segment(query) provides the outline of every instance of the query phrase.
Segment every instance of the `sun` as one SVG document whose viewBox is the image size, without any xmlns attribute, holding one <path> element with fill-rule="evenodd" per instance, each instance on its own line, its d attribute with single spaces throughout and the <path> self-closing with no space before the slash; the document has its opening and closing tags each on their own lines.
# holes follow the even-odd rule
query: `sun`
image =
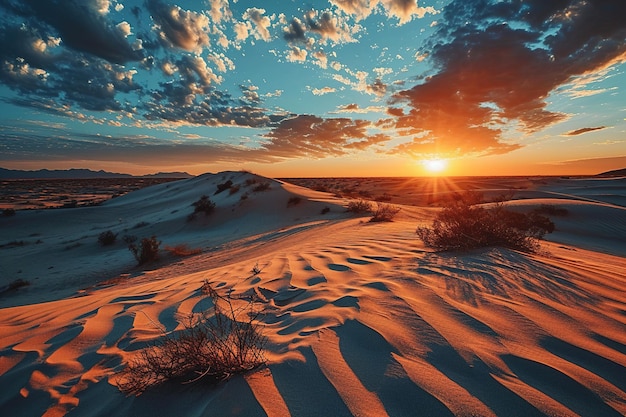
<svg viewBox="0 0 626 417">
<path fill-rule="evenodd" d="M 426 160 L 423 160 L 422 162 L 424 166 L 427 171 L 433 174 L 438 174 L 442 172 L 446 169 L 447 165 L 447 161 L 443 159 L 430 159 Z"/>
</svg>

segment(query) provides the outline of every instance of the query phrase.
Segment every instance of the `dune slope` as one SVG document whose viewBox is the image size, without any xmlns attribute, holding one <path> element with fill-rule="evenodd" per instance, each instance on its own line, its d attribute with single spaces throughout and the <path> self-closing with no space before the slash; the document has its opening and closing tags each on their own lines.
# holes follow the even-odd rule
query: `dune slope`
<svg viewBox="0 0 626 417">
<path fill-rule="evenodd" d="M 366 223 L 366 219 L 348 217 L 340 209 L 343 200 L 272 181 L 273 192 L 251 195 L 249 212 L 218 199 L 218 207 L 235 209 L 192 225 L 184 220 L 184 212 L 160 222 L 159 215 L 146 213 L 155 229 L 172 242 L 192 241 L 207 248 L 203 254 L 163 263 L 108 283 L 87 286 L 69 295 L 40 302 L 35 288 L 24 291 L 36 300 L 0 309 L 0 409 L 13 415 L 80 416 L 230 415 L 261 416 L 385 416 L 544 416 L 618 416 L 626 414 L 626 261 L 623 257 L 584 249 L 565 242 L 545 242 L 539 255 L 494 248 L 456 254 L 431 252 L 414 236 L 415 225 L 427 223 L 434 210 L 405 206 L 393 223 Z M 125 397 L 115 386 L 121 367 L 147 342 L 179 327 L 184 317 L 208 305 L 200 288 L 206 279 L 224 294 L 263 296 L 261 324 L 268 339 L 266 366 L 216 386 L 168 384 L 137 397 Z M 104 213 L 116 213 L 131 202 L 172 198 L 155 206 L 188 208 L 198 193 L 184 197 L 160 187 L 99 207 Z M 223 173 L 194 180 L 223 183 Z M 80 269 L 67 259 L 54 268 Z M 302 199 L 296 206 L 286 204 L 294 195 Z M 320 209 L 328 206 L 332 211 L 321 216 Z M 93 257 L 102 249 L 91 247 Z"/>
</svg>

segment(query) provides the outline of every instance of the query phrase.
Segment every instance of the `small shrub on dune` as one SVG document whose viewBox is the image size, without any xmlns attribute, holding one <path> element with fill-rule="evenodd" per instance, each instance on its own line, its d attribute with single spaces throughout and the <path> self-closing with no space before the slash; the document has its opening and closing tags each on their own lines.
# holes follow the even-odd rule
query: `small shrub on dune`
<svg viewBox="0 0 626 417">
<path fill-rule="evenodd" d="M 287 203 L 287 207 L 289 207 L 297 205 L 301 203 L 302 199 L 302 198 L 298 196 L 293 196 L 295 197 L 290 197 Z"/>
<path fill-rule="evenodd" d="M 560 207 L 553 205 L 547 204 L 543 204 L 539 207 L 532 211 L 538 214 L 543 214 L 553 216 L 564 217 L 568 215 L 569 211 L 565 208 Z"/>
<path fill-rule="evenodd" d="M 231 180 L 229 180 L 224 183 L 220 184 L 217 185 L 217 191 L 213 194 L 216 195 L 232 187 L 233 183 Z"/>
<path fill-rule="evenodd" d="M 158 259 L 159 255 L 159 249 L 161 242 L 154 236 L 148 238 L 143 238 L 138 245 L 134 241 L 130 243 L 128 247 L 131 252 L 134 256 L 140 266 L 144 264 Z"/>
<path fill-rule="evenodd" d="M 99 237 L 98 238 L 98 243 L 102 246 L 109 246 L 114 244 L 116 240 L 117 236 L 117 234 L 112 232 L 111 230 L 107 230 L 107 231 L 100 233 Z"/>
<path fill-rule="evenodd" d="M 207 216 L 212 213 L 215 209 L 216 205 L 206 195 L 202 195 L 200 199 L 191 204 L 194 206 L 194 212 L 189 215 L 188 220 L 193 220 L 198 213 L 203 213 Z"/>
<path fill-rule="evenodd" d="M 359 214 L 360 213 L 365 213 L 370 212 L 372 211 L 372 207 L 370 203 L 370 202 L 363 200 L 353 200 L 348 203 L 347 207 L 347 211 L 353 213 Z"/>
<path fill-rule="evenodd" d="M 252 191 L 255 192 L 259 192 L 266 191 L 270 189 L 270 183 L 268 182 L 262 182 L 264 183 L 260 183 L 254 187 Z"/>
<path fill-rule="evenodd" d="M 191 256 L 202 253 L 202 249 L 189 247 L 189 245 L 185 244 L 180 244 L 173 247 L 167 245 L 165 248 L 166 251 L 175 256 L 183 257 L 187 256 Z"/>
<path fill-rule="evenodd" d="M 26 280 L 19 278 L 21 279 L 16 279 L 11 282 L 7 285 L 2 287 L 0 287 L 0 294 L 4 294 L 3 293 L 15 291 L 20 288 L 25 287 L 30 285 L 30 282 Z"/>
<path fill-rule="evenodd" d="M 400 208 L 392 205 L 378 202 L 377 207 L 372 218 L 371 217 L 370 222 L 391 222 L 395 216 L 400 212 Z"/>
<path fill-rule="evenodd" d="M 232 195 L 236 193 L 240 190 L 240 185 L 238 184 L 234 184 L 236 185 L 231 186 L 229 190 L 229 195 Z"/>
<path fill-rule="evenodd" d="M 252 370 L 265 362 L 263 351 L 266 340 L 257 321 L 261 311 L 256 307 L 254 299 L 238 309 L 234 304 L 231 296 L 221 296 L 206 280 L 201 291 L 211 299 L 213 307 L 209 310 L 190 315 L 184 324 L 184 330 L 164 334 L 160 339 L 138 353 L 134 360 L 130 361 L 118 381 L 118 386 L 122 392 L 131 395 L 139 395 L 149 388 L 160 385 L 168 381 L 187 383 L 202 381 L 215 384 L 228 379 L 234 375 Z"/>
<path fill-rule="evenodd" d="M 439 250 L 462 250 L 485 247 L 498 246 L 529 252 L 534 252 L 539 248 L 538 240 L 544 236 L 549 231 L 551 222 L 548 218 L 508 211 L 501 202 L 489 208 L 486 208 L 471 204 L 472 199 L 461 199 L 445 206 L 435 219 L 430 227 L 418 227 L 416 233 L 426 246 Z"/>
</svg>

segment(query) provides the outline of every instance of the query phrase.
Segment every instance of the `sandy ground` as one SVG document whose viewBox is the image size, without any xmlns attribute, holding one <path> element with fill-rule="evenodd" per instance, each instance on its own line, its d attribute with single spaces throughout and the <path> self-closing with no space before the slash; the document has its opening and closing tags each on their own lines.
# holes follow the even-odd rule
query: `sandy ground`
<svg viewBox="0 0 626 417">
<path fill-rule="evenodd" d="M 400 179 L 353 180 L 355 189 L 368 197 L 382 196 L 402 209 L 392 223 L 372 223 L 344 211 L 349 199 L 326 184 L 322 192 L 237 171 L 203 176 L 142 189 L 96 207 L 18 212 L 14 217 L 0 219 L 0 288 L 20 278 L 31 285 L 2 293 L 0 297 L 0 408 L 2 415 L 21 416 L 323 416 L 626 416 L 626 220 L 625 179 L 467 179 L 461 181 Z M 153 339 L 180 328 L 184 317 L 206 305 L 206 296 L 199 290 L 206 279 L 223 294 L 263 294 L 265 311 L 260 324 L 268 340 L 265 354 L 267 365 L 216 386 L 167 384 L 136 397 L 123 395 L 115 385 L 122 367 Z M 513 207 L 522 210 L 549 204 L 568 209 L 568 216 L 552 218 L 557 227 L 536 255 L 496 248 L 459 253 L 435 253 L 416 238 L 415 227 L 429 224 L 438 209 L 435 204 L 458 189 L 483 190 L 486 196 L 514 195 Z M 164 246 L 186 244 L 203 252 L 186 258 L 165 254 L 158 262 L 139 268 L 120 237 L 133 234 L 139 237 L 158 236 Z M 187 221 L 193 202 L 205 193 L 217 204 L 214 214 Z M 118 233 L 118 243 L 102 248 L 96 239 L 106 229 Z M 240 190 L 215 194 L 217 185 L 230 179 Z M 262 182 L 270 185 L 266 191 L 253 191 Z"/>
</svg>

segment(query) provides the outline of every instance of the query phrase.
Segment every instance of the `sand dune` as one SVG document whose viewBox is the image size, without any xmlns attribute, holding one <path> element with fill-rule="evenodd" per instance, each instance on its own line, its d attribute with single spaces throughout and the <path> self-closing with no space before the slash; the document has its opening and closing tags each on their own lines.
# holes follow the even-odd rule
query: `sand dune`
<svg viewBox="0 0 626 417">
<path fill-rule="evenodd" d="M 554 219 L 558 229 L 537 255 L 496 248 L 460 253 L 435 253 L 423 246 L 414 233 L 416 225 L 429 223 L 437 208 L 405 205 L 393 223 L 366 223 L 367 218 L 350 217 L 342 208 L 346 201 L 328 194 L 243 173 L 222 173 L 146 188 L 94 208 L 23 213 L 1 222 L 6 241 L 42 239 L 43 243 L 1 247 L 3 273 L 33 280 L 30 287 L 5 294 L 0 301 L 0 408 L 4 415 L 29 416 L 225 416 L 351 416 L 620 416 L 626 414 L 626 272 L 623 208 L 612 193 L 624 195 L 623 181 L 573 183 L 558 179 L 523 191 L 537 195 L 513 203 L 523 208 L 549 203 L 568 208 L 570 215 Z M 184 316 L 206 307 L 207 301 L 200 288 L 206 279 L 220 291 L 241 294 L 259 293 L 265 299 L 262 323 L 268 342 L 266 349 L 267 366 L 214 387 L 169 384 L 135 397 L 125 397 L 115 386 L 119 370 L 142 347 L 165 331 L 176 330 Z M 192 257 L 165 260 L 140 270 L 122 243 L 106 250 L 95 243 L 102 229 L 122 230 L 143 221 L 142 235 L 155 233 L 167 244 L 187 243 L 204 251 Z M 217 203 L 215 215 L 187 222 L 191 203 L 204 193 Z M 240 185 L 250 178 L 271 183 L 268 191 L 252 192 L 252 185 L 214 195 L 215 186 L 230 178 Z M 486 189 L 508 189 L 491 179 Z M 63 242 L 77 242 L 82 245 L 68 249 Z M 300 197 L 298 204 L 287 204 L 294 197 Z M 247 187 L 248 198 L 240 200 Z"/>
</svg>

